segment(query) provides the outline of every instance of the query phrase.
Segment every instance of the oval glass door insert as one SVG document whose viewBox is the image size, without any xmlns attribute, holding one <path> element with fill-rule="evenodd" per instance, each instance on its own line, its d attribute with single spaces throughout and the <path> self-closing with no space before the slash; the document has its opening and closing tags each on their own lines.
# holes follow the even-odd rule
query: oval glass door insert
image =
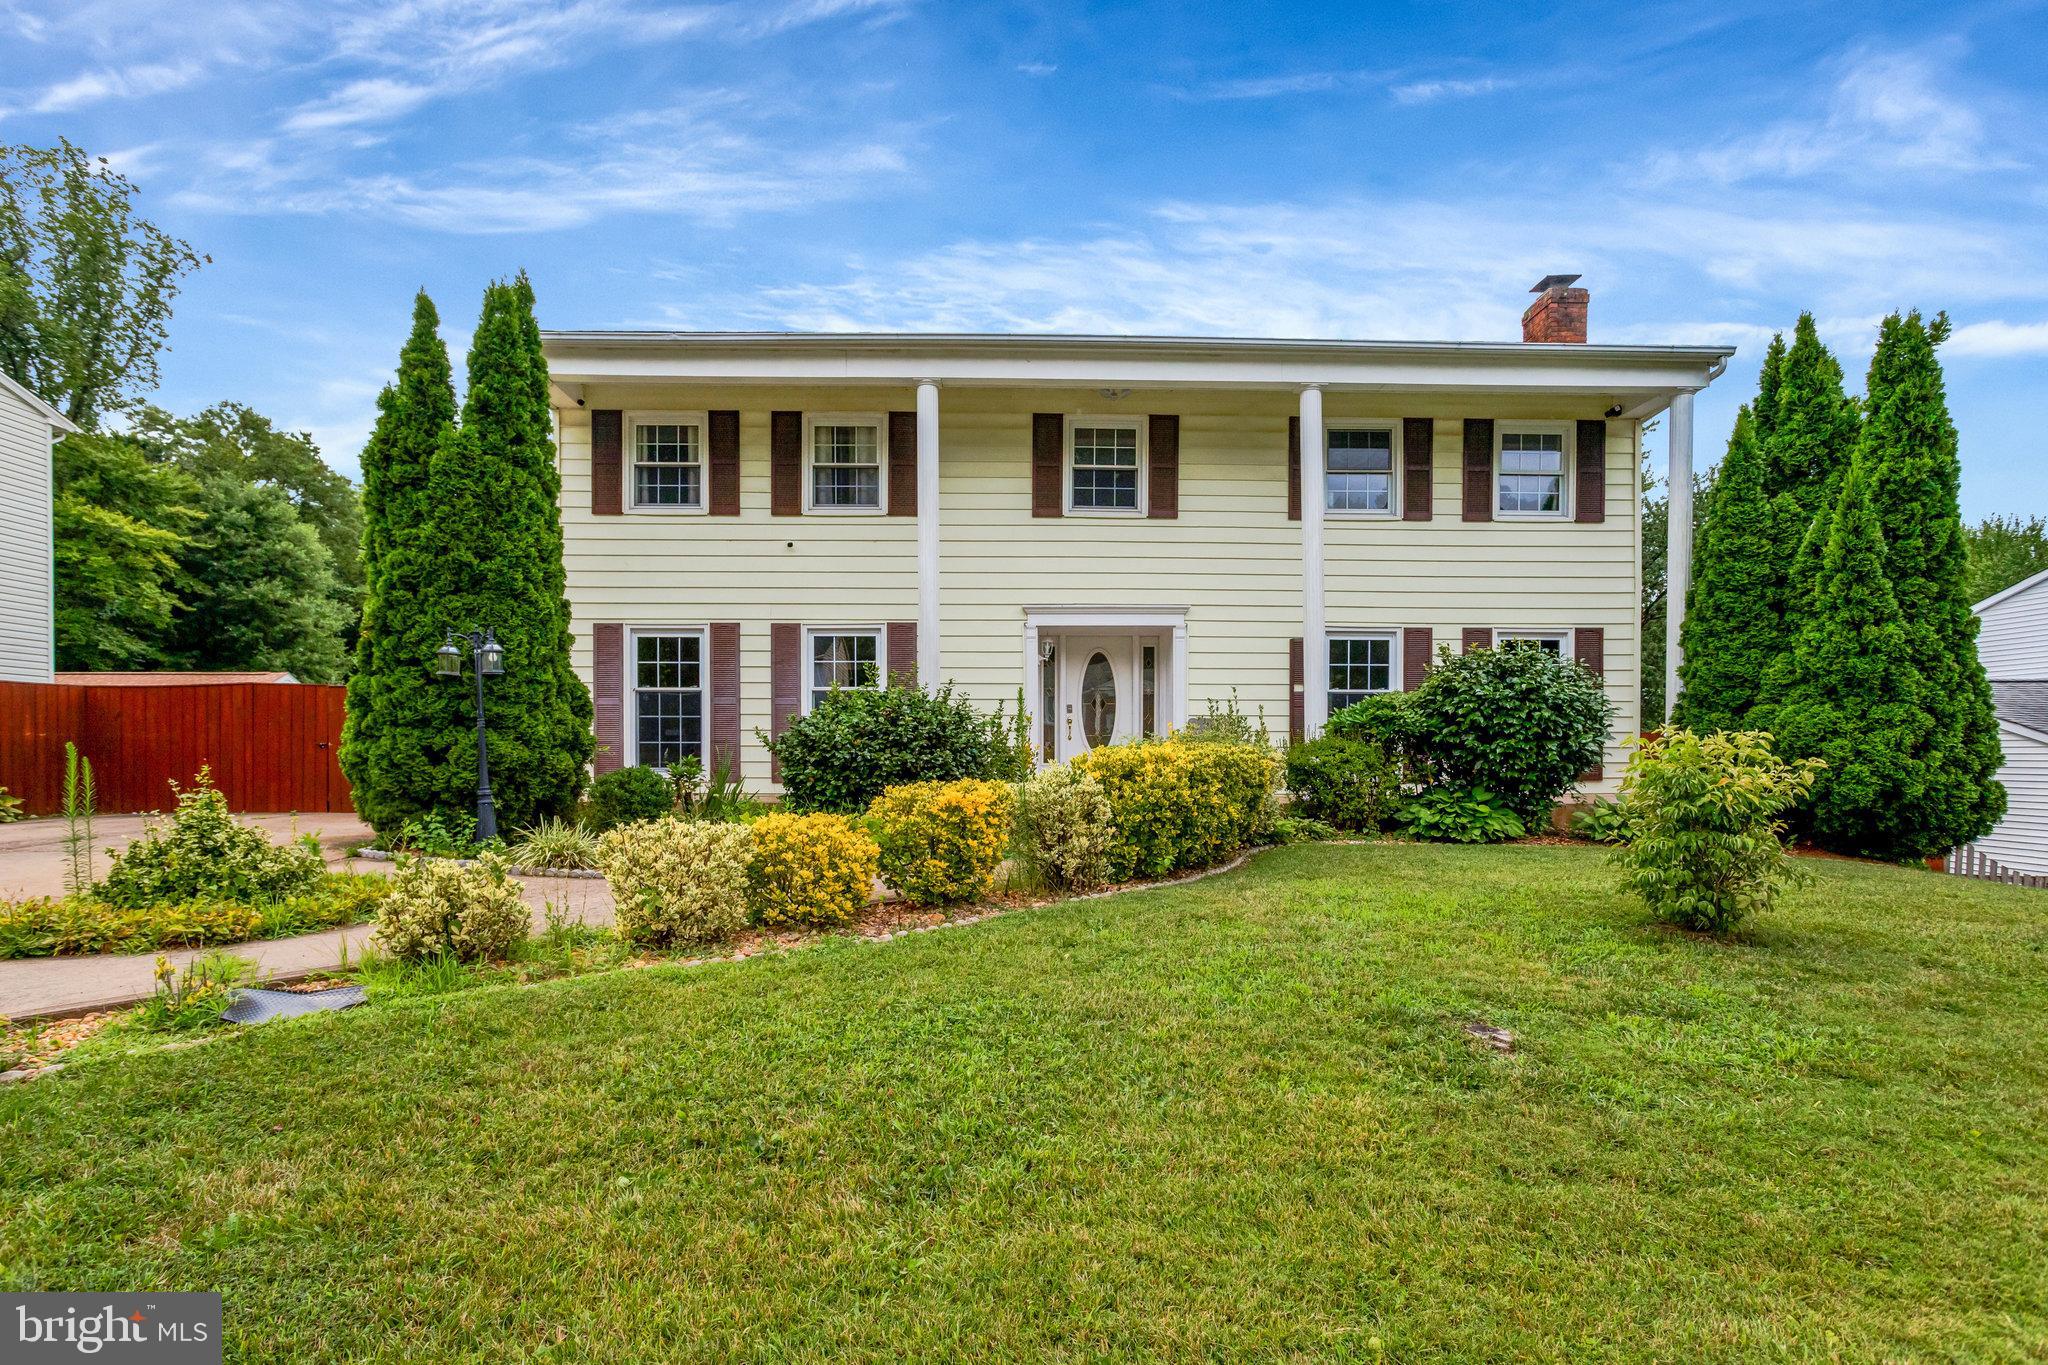
<svg viewBox="0 0 2048 1365">
<path fill-rule="evenodd" d="M 1117 703 L 1115 678 L 1112 666 L 1104 653 L 1098 651 L 1091 656 L 1083 672 L 1080 694 L 1084 737 L 1091 749 L 1110 742 L 1115 727 Z"/>
</svg>

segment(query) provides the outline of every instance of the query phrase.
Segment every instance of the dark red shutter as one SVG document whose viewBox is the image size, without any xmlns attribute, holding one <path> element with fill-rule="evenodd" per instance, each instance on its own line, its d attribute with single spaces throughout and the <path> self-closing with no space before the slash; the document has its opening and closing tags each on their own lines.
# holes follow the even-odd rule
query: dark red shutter
<svg viewBox="0 0 2048 1365">
<path fill-rule="evenodd" d="M 1573 631 L 1574 656 L 1579 663 L 1597 675 L 1604 677 L 1604 628 L 1582 628 Z M 1597 782 L 1603 779 L 1604 767 L 1596 766 L 1579 777 L 1580 782 Z"/>
<path fill-rule="evenodd" d="M 1492 520 L 1494 422 L 1490 419 L 1465 419 L 1463 434 L 1463 474 L 1462 519 L 1467 522 L 1486 522 Z"/>
<path fill-rule="evenodd" d="M 1032 478 L 1032 515 L 1037 518 L 1062 517 L 1064 500 L 1063 475 L 1064 415 L 1056 413 L 1037 413 L 1032 420 L 1031 474 Z"/>
<path fill-rule="evenodd" d="M 591 410 L 591 512 L 596 515 L 619 515 L 622 511 L 622 412 L 618 410 Z"/>
<path fill-rule="evenodd" d="M 603 774 L 619 769 L 626 763 L 624 690 L 625 682 L 624 627 L 621 623 L 598 623 L 593 626 L 593 726 L 597 747 L 593 764 L 596 773 Z"/>
<path fill-rule="evenodd" d="M 740 512 L 740 486 L 739 413 L 733 409 L 708 412 L 707 442 L 709 467 L 708 512 L 715 516 L 737 516 Z"/>
<path fill-rule="evenodd" d="M 1605 475 L 1607 426 L 1603 419 L 1577 422 L 1575 444 L 1576 456 L 1575 521 L 1583 523 L 1604 523 L 1606 511 Z"/>
<path fill-rule="evenodd" d="M 732 774 L 739 775 L 741 762 L 740 741 L 740 647 L 741 625 L 736 622 L 712 622 L 709 628 L 709 719 L 710 758 L 707 771 L 728 767 Z"/>
<path fill-rule="evenodd" d="M 1434 648 L 1432 629 L 1426 627 L 1409 627 L 1403 631 L 1403 670 L 1402 687 L 1404 691 L 1413 691 L 1420 687 L 1431 665 Z"/>
<path fill-rule="evenodd" d="M 772 623 L 770 629 L 771 737 L 781 737 L 801 710 L 802 669 L 801 662 L 802 626 L 798 623 Z M 779 763 L 771 759 L 771 778 L 779 778 Z"/>
<path fill-rule="evenodd" d="M 889 686 L 914 686 L 917 681 L 918 625 L 916 621 L 887 622 L 886 635 L 885 683 Z"/>
<path fill-rule="evenodd" d="M 1305 733 L 1305 679 L 1304 642 L 1297 636 L 1289 641 L 1289 734 L 1291 743 L 1301 743 Z"/>
<path fill-rule="evenodd" d="M 1288 519 L 1298 521 L 1302 518 L 1300 420 L 1298 415 L 1289 416 L 1287 441 Z"/>
<path fill-rule="evenodd" d="M 915 411 L 891 411 L 887 417 L 888 463 L 888 482 L 887 515 L 913 518 L 918 514 L 917 443 L 917 420 Z"/>
<path fill-rule="evenodd" d="M 1177 415 L 1150 415 L 1148 434 L 1148 517 L 1156 519 L 1174 519 L 1178 518 L 1180 457 L 1179 450 L 1179 419 Z"/>
<path fill-rule="evenodd" d="M 1404 486 L 1403 519 L 1411 521 L 1430 521 L 1433 509 L 1433 418 L 1407 418 L 1402 422 L 1403 476 Z"/>
<path fill-rule="evenodd" d="M 1479 628 L 1467 627 L 1462 630 L 1461 645 L 1462 652 L 1469 652 L 1476 649 L 1490 648 L 1492 644 L 1493 632 L 1490 628 Z"/>
<path fill-rule="evenodd" d="M 777 516 L 800 516 L 803 508 L 802 477 L 802 413 L 797 411 L 774 411 L 771 416 L 770 474 L 771 478 L 771 514 Z"/>
</svg>

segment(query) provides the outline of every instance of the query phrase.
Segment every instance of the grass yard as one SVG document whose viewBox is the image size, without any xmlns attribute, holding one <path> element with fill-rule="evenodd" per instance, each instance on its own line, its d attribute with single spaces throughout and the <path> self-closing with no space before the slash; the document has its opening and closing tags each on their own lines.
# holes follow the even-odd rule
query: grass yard
<svg viewBox="0 0 2048 1365">
<path fill-rule="evenodd" d="M 2008 1359 L 2048 1357 L 2048 895 L 1851 862 L 1808 862 L 1815 882 L 1733 945 L 1696 941 L 1649 924 L 1593 848 L 1376 846 L 1283 849 L 1234 874 L 1174 889 L 1055 906 L 881 944 L 844 943 L 705 969 L 655 968 L 518 988 L 490 988 L 268 1027 L 197 1048 L 94 1063 L 0 1093 L 0 1287 L 221 1289 L 232 1359 L 365 1361 L 1243 1358 Z M 1467 1033 L 1471 1020 L 1512 1031 L 1508 1054 Z"/>
</svg>

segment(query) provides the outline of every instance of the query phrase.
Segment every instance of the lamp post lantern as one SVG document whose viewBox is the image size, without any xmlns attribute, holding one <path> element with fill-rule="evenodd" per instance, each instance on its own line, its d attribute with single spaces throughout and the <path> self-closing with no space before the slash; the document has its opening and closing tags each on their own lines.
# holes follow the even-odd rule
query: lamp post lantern
<svg viewBox="0 0 2048 1365">
<path fill-rule="evenodd" d="M 488 766 L 484 679 L 503 675 L 504 652 L 490 627 L 466 632 L 449 631 L 443 645 L 435 651 L 434 669 L 436 676 L 449 679 L 460 678 L 464 645 L 468 649 L 476 690 L 477 768 L 476 833 L 480 841 L 497 837 L 497 826 Z"/>
</svg>

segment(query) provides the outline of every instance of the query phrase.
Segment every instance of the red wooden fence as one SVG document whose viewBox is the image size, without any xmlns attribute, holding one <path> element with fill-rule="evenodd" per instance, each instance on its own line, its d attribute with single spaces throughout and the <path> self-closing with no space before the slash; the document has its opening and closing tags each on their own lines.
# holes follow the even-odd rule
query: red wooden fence
<svg viewBox="0 0 2048 1365">
<path fill-rule="evenodd" d="M 22 798 L 30 814 L 53 814 L 61 808 L 65 742 L 72 741 L 93 764 L 98 809 L 107 812 L 162 810 L 172 805 L 171 781 L 188 785 L 203 764 L 234 810 L 246 812 L 351 812 L 351 793 L 337 761 L 345 689 L 339 686 L 241 684 L 138 687 L 0 682 L 0 786 Z"/>
</svg>

